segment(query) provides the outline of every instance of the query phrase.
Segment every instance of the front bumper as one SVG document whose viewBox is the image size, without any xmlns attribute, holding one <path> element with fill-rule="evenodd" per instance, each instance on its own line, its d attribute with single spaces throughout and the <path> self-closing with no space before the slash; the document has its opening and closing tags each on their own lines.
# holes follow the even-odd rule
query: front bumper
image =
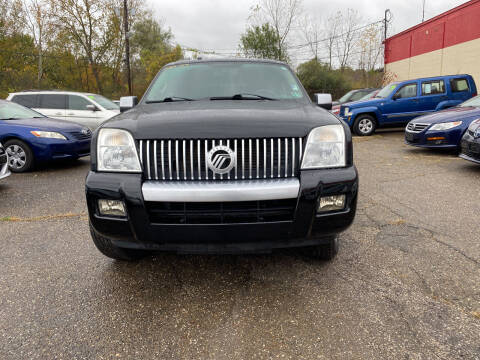
<svg viewBox="0 0 480 360">
<path fill-rule="evenodd" d="M 38 161 L 45 161 L 65 159 L 74 159 L 90 155 L 90 139 L 82 140 L 62 140 L 42 138 L 35 138 L 29 142 L 35 155 L 35 159 Z"/>
<path fill-rule="evenodd" d="M 90 221 L 94 230 L 101 235 L 108 238 L 119 247 L 170 251 L 190 253 L 212 253 L 263 252 L 278 248 L 298 247 L 323 243 L 330 236 L 337 234 L 350 226 L 355 216 L 358 190 L 358 173 L 354 166 L 342 169 L 316 170 L 302 171 L 298 183 L 296 192 L 296 205 L 293 217 L 290 221 L 208 224 L 164 224 L 151 221 L 143 191 L 144 185 L 141 174 L 120 174 L 89 172 L 86 181 L 86 195 Z M 318 196 L 346 194 L 346 205 L 343 211 L 321 214 L 317 214 L 316 209 Z M 99 215 L 97 208 L 98 199 L 123 200 L 127 213 L 127 219 L 105 217 Z M 193 196 L 191 202 L 200 201 Z"/>
<path fill-rule="evenodd" d="M 10 172 L 8 168 L 8 163 L 7 161 L 8 159 L 6 154 L 2 154 L 1 156 L 0 154 L 0 179 L 3 179 L 9 176 L 10 174 Z"/>
<path fill-rule="evenodd" d="M 461 130 L 456 129 L 451 131 L 431 131 L 425 130 L 421 132 L 413 132 L 406 130 L 405 133 L 405 144 L 418 147 L 429 148 L 457 148 L 459 144 L 462 134 Z"/>
<path fill-rule="evenodd" d="M 475 138 L 467 131 L 462 139 L 461 144 L 461 152 L 459 156 L 464 159 L 480 164 L 480 138 Z"/>
</svg>

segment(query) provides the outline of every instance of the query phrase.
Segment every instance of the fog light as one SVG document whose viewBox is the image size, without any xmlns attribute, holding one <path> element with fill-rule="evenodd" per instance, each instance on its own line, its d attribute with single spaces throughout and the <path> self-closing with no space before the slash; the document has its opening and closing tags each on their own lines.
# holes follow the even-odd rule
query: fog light
<svg viewBox="0 0 480 360">
<path fill-rule="evenodd" d="M 318 203 L 317 210 L 319 212 L 326 212 L 342 210 L 346 207 L 345 206 L 346 195 L 344 194 L 340 195 L 338 195 L 322 197 L 318 199 Z"/>
<path fill-rule="evenodd" d="M 98 207 L 100 215 L 125 217 L 126 215 L 125 207 L 123 201 L 115 200 L 99 199 L 98 202 Z"/>
</svg>

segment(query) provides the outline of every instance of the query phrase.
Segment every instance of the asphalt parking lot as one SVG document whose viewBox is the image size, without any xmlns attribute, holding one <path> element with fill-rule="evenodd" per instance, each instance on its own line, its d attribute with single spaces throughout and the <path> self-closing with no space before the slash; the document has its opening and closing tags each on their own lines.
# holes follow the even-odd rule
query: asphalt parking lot
<svg viewBox="0 0 480 360">
<path fill-rule="evenodd" d="M 69 164 L 57 165 L 23 175 L 13 175 L 0 184 L 0 359 L 250 359 L 254 358 L 359 359 L 480 359 L 480 167 L 457 158 L 455 154 L 422 150 L 403 145 L 403 132 L 384 132 L 368 138 L 355 138 L 355 156 L 361 183 L 358 213 L 354 224 L 343 236 L 338 258 L 329 263 L 313 261 L 298 251 L 282 251 L 269 255 L 247 256 L 185 256 L 158 254 L 135 264 L 119 263 L 102 256 L 95 248 L 89 235 L 84 194 L 84 179 L 88 169 L 88 159 Z"/>
</svg>

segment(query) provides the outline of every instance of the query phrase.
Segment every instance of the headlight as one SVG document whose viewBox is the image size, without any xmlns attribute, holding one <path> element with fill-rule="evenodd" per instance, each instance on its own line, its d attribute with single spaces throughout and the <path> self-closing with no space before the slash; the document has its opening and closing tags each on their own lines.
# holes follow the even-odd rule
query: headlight
<svg viewBox="0 0 480 360">
<path fill-rule="evenodd" d="M 439 123 L 432 126 L 429 130 L 430 131 L 437 131 L 448 130 L 458 126 L 462 124 L 462 121 L 454 121 L 456 122 L 451 122 Z"/>
<path fill-rule="evenodd" d="M 66 137 L 61 134 L 56 132 L 40 131 L 31 131 L 31 135 L 32 134 L 37 137 L 46 138 L 52 138 L 56 139 L 67 140 Z"/>
<path fill-rule="evenodd" d="M 472 132 L 476 132 L 475 131 L 480 125 L 480 119 L 476 119 L 478 120 L 474 120 L 469 126 L 468 130 Z"/>
<path fill-rule="evenodd" d="M 127 131 L 119 129 L 112 129 L 104 128 L 99 131 L 97 142 L 97 157 L 98 163 L 97 167 L 98 171 L 131 172 L 141 172 L 141 168 L 136 149 L 134 140 L 131 134 Z"/>
<path fill-rule="evenodd" d="M 302 164 L 302 169 L 323 168 L 343 167 L 346 165 L 345 144 L 345 132 L 342 125 L 327 125 L 313 129 L 309 134 Z"/>
<path fill-rule="evenodd" d="M 345 107 L 344 111 L 344 115 L 347 116 L 351 116 L 352 114 L 352 113 L 348 107 Z"/>
</svg>

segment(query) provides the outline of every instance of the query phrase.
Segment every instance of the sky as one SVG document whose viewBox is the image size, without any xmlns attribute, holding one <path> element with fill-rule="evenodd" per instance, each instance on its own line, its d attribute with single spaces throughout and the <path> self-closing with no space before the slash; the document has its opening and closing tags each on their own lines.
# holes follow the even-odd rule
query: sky
<svg viewBox="0 0 480 360">
<path fill-rule="evenodd" d="M 184 46 L 204 50 L 209 50 L 213 49 L 228 55 L 237 49 L 240 37 L 247 27 L 252 6 L 258 3 L 262 0 L 146 0 L 153 10 L 156 18 L 162 21 L 166 27 L 171 29 L 175 37 L 174 41 Z M 333 1 L 315 0 L 303 0 L 303 12 L 314 18 L 320 23 L 329 16 L 340 10 L 344 11 L 350 8 L 358 11 L 363 20 L 362 25 L 383 19 L 385 9 L 390 9 L 393 15 L 389 36 L 422 22 L 422 0 L 337 0 Z M 466 0 L 426 0 L 425 13 L 425 19 L 431 18 L 441 13 L 466 2 Z M 298 37 L 298 43 L 302 43 L 302 39 Z M 294 37 L 290 42 L 297 42 Z"/>
</svg>

